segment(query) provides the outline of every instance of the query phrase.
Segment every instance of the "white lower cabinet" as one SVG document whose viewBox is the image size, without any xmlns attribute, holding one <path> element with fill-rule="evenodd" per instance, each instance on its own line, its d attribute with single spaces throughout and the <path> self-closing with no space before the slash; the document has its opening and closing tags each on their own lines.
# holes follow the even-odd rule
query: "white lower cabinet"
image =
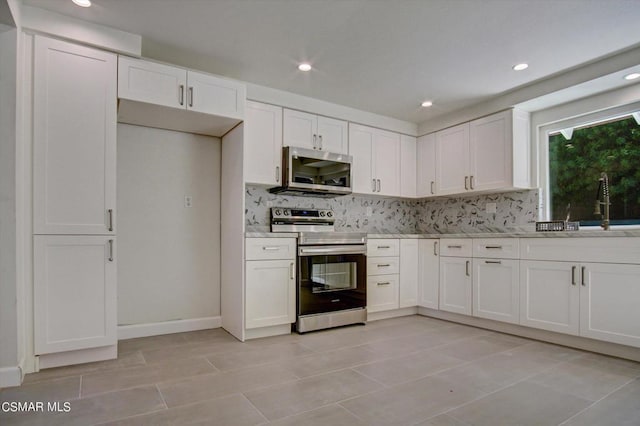
<svg viewBox="0 0 640 426">
<path fill-rule="evenodd" d="M 389 310 L 398 309 L 399 305 L 399 275 L 397 274 L 390 275 L 368 276 L 367 281 L 367 309 L 368 313 L 372 313 Z"/>
<path fill-rule="evenodd" d="M 440 256 L 439 310 L 441 310 L 468 315 L 472 315 L 472 290 L 471 267 L 471 258 L 461 257 L 450 257 Z"/>
<path fill-rule="evenodd" d="M 295 238 L 246 238 L 245 286 L 245 328 L 249 329 L 289 324 L 295 322 L 296 316 L 296 295 Z"/>
<path fill-rule="evenodd" d="M 419 262 L 419 239 L 400 239 L 400 271 L 399 294 L 399 308 L 412 307 L 418 305 Z"/>
<path fill-rule="evenodd" d="M 396 239 L 369 239 L 367 242 L 367 309 L 368 313 L 372 313 L 396 309 L 399 309 L 400 261 L 400 240 Z"/>
<path fill-rule="evenodd" d="M 38 355 L 115 345 L 117 341 L 116 275 L 115 238 L 111 236 L 67 236 L 35 235 L 34 240 L 34 353 Z"/>
<path fill-rule="evenodd" d="M 418 294 L 419 295 L 418 306 L 434 309 L 439 309 L 439 274 L 440 268 L 439 245 L 440 241 L 436 239 L 419 239 L 419 246 L 418 277 L 419 281 Z"/>
<path fill-rule="evenodd" d="M 473 316 L 517 324 L 520 320 L 519 315 L 519 261 L 512 259 L 491 259 L 473 258 Z"/>
</svg>

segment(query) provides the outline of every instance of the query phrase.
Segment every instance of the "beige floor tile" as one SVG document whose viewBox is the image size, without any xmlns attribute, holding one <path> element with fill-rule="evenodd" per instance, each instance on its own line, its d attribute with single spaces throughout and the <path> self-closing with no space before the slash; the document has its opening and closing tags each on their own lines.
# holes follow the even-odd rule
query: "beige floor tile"
<svg viewBox="0 0 640 426">
<path fill-rule="evenodd" d="M 429 351 L 421 351 L 411 355 L 387 359 L 359 366 L 353 369 L 382 383 L 389 385 L 393 385 L 412 380 L 415 380 L 464 363 L 465 361 L 442 354 Z"/>
<path fill-rule="evenodd" d="M 365 426 L 365 423 L 351 414 L 341 406 L 333 404 L 310 411 L 288 417 L 269 423 L 274 426 Z"/>
<path fill-rule="evenodd" d="M 104 371 L 108 371 L 135 366 L 144 365 L 145 361 L 140 351 L 135 351 L 119 355 L 117 359 L 95 362 L 55 368 L 45 369 L 37 373 L 26 374 L 23 384 L 40 382 L 49 380 L 53 380 L 65 377 L 78 376 L 93 372 Z"/>
<path fill-rule="evenodd" d="M 130 352 L 141 350 L 161 349 L 178 345 L 183 345 L 186 341 L 183 333 L 176 333 L 172 334 L 153 336 L 140 338 L 121 340 L 118 343 L 118 355 Z"/>
<path fill-rule="evenodd" d="M 444 412 L 452 408 L 475 399 L 483 395 L 480 391 L 439 378 L 431 376 L 429 377 L 388 388 L 340 403 L 350 412 L 363 420 L 369 425 L 392 425 L 397 426 L 414 424 Z"/>
<path fill-rule="evenodd" d="M 210 356 L 206 358 L 217 368 L 224 371 L 264 364 L 282 360 L 289 360 L 298 357 L 315 353 L 299 343 L 280 343 L 282 344 L 261 345 L 247 346 L 240 351 L 227 352 Z"/>
<path fill-rule="evenodd" d="M 70 411 L 65 413 L 58 413 L 42 412 L 26 414 L 22 413 L 7 415 L 0 413 L 0 423 L 4 426 L 12 425 L 45 426 L 85 426 L 107 422 L 140 414 L 167 409 L 155 385 L 104 394 L 93 397 L 71 401 Z"/>
<path fill-rule="evenodd" d="M 11 401 L 68 401 L 80 398 L 80 376 L 77 377 L 71 377 L 29 384 L 23 384 L 23 386 L 7 388 L 0 390 L 0 402 Z"/>
<path fill-rule="evenodd" d="M 571 426 L 600 426 L 604 425 L 627 426 L 636 426 L 640 425 L 640 379 L 636 379 L 590 407 L 570 419 L 562 425 Z"/>
<path fill-rule="evenodd" d="M 191 343 L 223 341 L 236 341 L 238 340 L 225 330 L 222 328 L 216 328 L 214 329 L 208 329 L 195 331 L 191 332 L 181 333 L 183 335 L 186 342 Z"/>
<path fill-rule="evenodd" d="M 216 354 L 242 350 L 246 348 L 245 344 L 236 340 L 229 340 L 225 338 L 218 341 L 204 341 L 184 344 L 161 349 L 142 350 L 142 354 L 145 360 L 149 365 L 158 362 L 163 362 L 171 360 L 175 360 L 198 357 L 205 357 Z"/>
<path fill-rule="evenodd" d="M 512 349 L 524 343 L 512 341 L 499 335 L 481 335 L 471 338 L 465 339 L 449 344 L 437 347 L 434 351 L 465 360 L 470 361 L 490 355 Z"/>
<path fill-rule="evenodd" d="M 300 342 L 301 344 L 314 351 L 321 352 L 357 346 L 379 339 L 377 336 L 369 337 L 360 329 L 351 327 L 343 329 L 309 333 L 304 335 Z M 335 334 L 330 332 L 335 330 Z"/>
<path fill-rule="evenodd" d="M 589 401 L 545 387 L 531 383 L 521 382 L 446 413 L 451 417 L 478 426 L 514 425 L 527 426 L 556 425 L 566 420 L 589 405 Z"/>
<path fill-rule="evenodd" d="M 201 425 L 224 426 L 249 426 L 264 423 L 266 420 L 252 404 L 241 393 L 229 396 L 193 404 L 133 417 L 111 423 L 103 426 L 140 426 L 144 425 L 153 426 L 178 426 L 196 424 Z"/>
<path fill-rule="evenodd" d="M 329 373 L 275 386 L 260 390 L 245 393 L 248 399 L 270 420 L 274 420 L 317 408 L 379 389 L 381 385 L 352 370 L 342 370 L 337 372 Z"/>
<path fill-rule="evenodd" d="M 158 385 L 161 392 L 168 406 L 172 407 L 189 404 L 201 401 L 269 386 L 298 379 L 287 368 L 275 365 L 264 365 L 240 370 L 200 376 L 181 381 Z"/>
<path fill-rule="evenodd" d="M 453 418 L 445 414 L 443 414 L 432 418 L 424 422 L 418 424 L 415 426 L 472 426 L 472 424 L 461 421 Z"/>
<path fill-rule="evenodd" d="M 528 341 L 528 343 L 507 351 L 515 355 L 519 354 L 538 355 L 560 361 L 569 361 L 584 356 L 585 352 L 579 350 L 553 344 L 535 341 Z"/>
<path fill-rule="evenodd" d="M 632 378 L 640 377 L 640 363 L 628 360 L 592 353 L 585 353 L 584 355 L 572 361 L 573 364 L 585 366 L 604 372 L 626 376 Z"/>
<path fill-rule="evenodd" d="M 370 350 L 363 346 L 356 346 L 358 347 L 347 348 L 314 354 L 307 356 L 288 360 L 281 364 L 294 374 L 301 378 L 343 369 L 359 365 L 380 359 L 381 355 Z"/>
<path fill-rule="evenodd" d="M 81 391 L 83 397 L 123 389 L 150 384 L 154 384 L 178 380 L 193 376 L 216 373 L 218 370 L 213 366 L 204 358 L 191 358 L 193 359 L 176 360 L 150 365 L 139 366 L 113 371 L 94 373 L 82 376 L 82 387 Z"/>
</svg>

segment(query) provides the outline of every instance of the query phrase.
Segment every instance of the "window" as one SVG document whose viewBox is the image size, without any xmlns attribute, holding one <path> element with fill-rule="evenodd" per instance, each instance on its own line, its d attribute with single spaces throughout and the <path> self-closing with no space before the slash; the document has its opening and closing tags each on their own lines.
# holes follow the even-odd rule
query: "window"
<svg viewBox="0 0 640 426">
<path fill-rule="evenodd" d="M 601 216 L 595 214 L 597 200 L 604 200 L 599 192 L 599 180 L 603 172 L 607 174 L 609 182 L 611 225 L 640 224 L 640 116 L 637 112 L 614 117 L 601 117 L 598 121 L 582 124 L 559 123 L 546 133 L 548 138 L 546 146 L 548 155 L 547 186 L 547 218 L 553 220 L 565 220 L 569 214 L 571 220 L 580 222 L 581 226 L 596 226 L 600 224 Z"/>
</svg>

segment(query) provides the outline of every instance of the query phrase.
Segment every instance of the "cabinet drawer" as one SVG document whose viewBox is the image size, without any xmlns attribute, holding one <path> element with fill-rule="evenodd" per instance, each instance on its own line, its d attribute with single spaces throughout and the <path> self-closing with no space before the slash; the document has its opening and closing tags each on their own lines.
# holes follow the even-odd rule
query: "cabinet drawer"
<svg viewBox="0 0 640 426">
<path fill-rule="evenodd" d="M 472 257 L 472 239 L 468 238 L 466 239 L 441 239 L 441 249 L 440 254 L 441 256 L 466 257 Z"/>
<path fill-rule="evenodd" d="M 513 259 L 519 259 L 519 238 L 490 238 L 488 239 L 473 239 L 473 257 L 488 258 Z"/>
<path fill-rule="evenodd" d="M 399 239 L 369 239 L 367 243 L 367 256 L 375 257 L 382 256 L 399 256 Z"/>
<path fill-rule="evenodd" d="M 394 274 L 399 274 L 399 257 L 367 257 L 367 275 L 373 276 L 377 275 Z"/>
<path fill-rule="evenodd" d="M 263 260 L 286 259 L 295 259 L 296 255 L 296 238 L 246 238 L 246 260 Z"/>
<path fill-rule="evenodd" d="M 395 274 L 396 275 L 372 276 L 367 277 L 367 310 L 369 313 L 390 310 L 399 308 L 399 275 Z"/>
<path fill-rule="evenodd" d="M 602 237 L 583 237 L 551 238 L 547 237 L 537 238 L 522 238 L 520 242 L 520 258 L 524 260 L 547 260 L 581 262 L 594 262 L 640 264 L 640 238 L 634 237 Z"/>
</svg>

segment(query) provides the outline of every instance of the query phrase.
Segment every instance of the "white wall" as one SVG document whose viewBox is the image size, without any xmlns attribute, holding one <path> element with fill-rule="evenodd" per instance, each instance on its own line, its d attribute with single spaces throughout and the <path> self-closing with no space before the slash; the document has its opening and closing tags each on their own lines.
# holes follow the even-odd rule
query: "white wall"
<svg viewBox="0 0 640 426">
<path fill-rule="evenodd" d="M 116 223 L 118 268 L 118 324 L 123 325 L 220 316 L 220 190 L 221 142 L 218 138 L 124 124 L 118 124 L 117 207 Z M 190 209 L 184 206 L 185 196 L 193 196 L 193 205 Z"/>
</svg>

